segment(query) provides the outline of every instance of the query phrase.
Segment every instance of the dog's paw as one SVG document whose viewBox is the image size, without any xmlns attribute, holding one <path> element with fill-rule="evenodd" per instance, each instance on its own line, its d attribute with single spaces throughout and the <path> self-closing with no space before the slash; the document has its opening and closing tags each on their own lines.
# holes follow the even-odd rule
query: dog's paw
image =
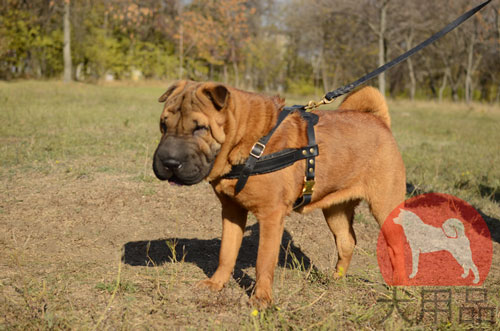
<svg viewBox="0 0 500 331">
<path fill-rule="evenodd" d="M 196 284 L 196 287 L 199 288 L 205 288 L 214 291 L 221 291 L 224 285 L 223 283 L 218 282 L 214 281 L 210 278 L 207 278 L 207 279 L 200 281 Z"/>
<path fill-rule="evenodd" d="M 336 280 L 340 279 L 345 276 L 345 269 L 342 267 L 337 267 L 337 269 L 336 271 L 333 275 L 333 279 Z"/>
<path fill-rule="evenodd" d="M 337 272 L 336 271 L 333 275 L 333 279 L 336 280 L 338 280 L 344 277 L 344 274 Z"/>
<path fill-rule="evenodd" d="M 254 293 L 250 299 L 250 302 L 252 306 L 257 308 L 260 309 L 266 309 L 270 307 L 272 303 L 272 298 L 271 291 L 270 289 L 256 288 Z"/>
</svg>

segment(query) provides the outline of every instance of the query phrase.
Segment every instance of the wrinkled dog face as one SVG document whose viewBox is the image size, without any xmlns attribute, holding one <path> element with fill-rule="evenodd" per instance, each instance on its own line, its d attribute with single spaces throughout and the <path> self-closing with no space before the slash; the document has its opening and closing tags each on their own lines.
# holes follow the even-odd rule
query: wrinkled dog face
<svg viewBox="0 0 500 331">
<path fill-rule="evenodd" d="M 160 128 L 162 136 L 154 155 L 153 166 L 154 173 L 159 179 L 182 185 L 192 185 L 198 183 L 208 176 L 225 137 L 223 127 L 225 120 L 224 109 L 229 101 L 229 91 L 223 85 L 212 83 L 200 83 L 189 81 L 182 81 L 173 85 L 159 98 L 159 102 L 166 102 L 160 120 Z"/>
</svg>

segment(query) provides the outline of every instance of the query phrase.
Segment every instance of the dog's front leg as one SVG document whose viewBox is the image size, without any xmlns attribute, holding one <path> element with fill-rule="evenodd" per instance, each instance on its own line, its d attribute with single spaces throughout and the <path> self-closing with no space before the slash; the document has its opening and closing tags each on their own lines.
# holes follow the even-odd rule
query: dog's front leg
<svg viewBox="0 0 500 331">
<path fill-rule="evenodd" d="M 259 221 L 259 243 L 256 267 L 256 283 L 252 299 L 253 303 L 264 308 L 270 305 L 272 301 L 272 287 L 275 268 L 278 261 L 279 252 L 281 240 L 284 229 L 284 212 L 280 210 L 275 210 L 268 214 L 256 215 Z"/>
<path fill-rule="evenodd" d="M 222 204 L 222 212 L 223 226 L 218 268 L 212 277 L 200 282 L 199 285 L 203 287 L 207 287 L 213 290 L 219 291 L 229 280 L 233 271 L 241 244 L 247 219 L 247 211 L 226 197 L 218 196 Z"/>
</svg>

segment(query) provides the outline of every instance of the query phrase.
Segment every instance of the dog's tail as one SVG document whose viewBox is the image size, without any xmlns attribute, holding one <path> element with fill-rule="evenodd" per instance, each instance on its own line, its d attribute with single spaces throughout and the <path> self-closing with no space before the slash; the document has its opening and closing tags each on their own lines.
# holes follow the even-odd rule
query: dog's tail
<svg viewBox="0 0 500 331">
<path fill-rule="evenodd" d="M 463 223 L 459 220 L 455 218 L 450 218 L 443 223 L 442 228 L 446 236 L 449 237 L 454 238 L 458 238 L 465 237 L 465 229 Z"/>
<path fill-rule="evenodd" d="M 350 93 L 343 101 L 339 107 L 339 109 L 354 110 L 371 113 L 378 117 L 390 128 L 391 122 L 390 118 L 387 104 L 385 99 L 383 95 L 375 88 L 368 86 L 355 91 Z"/>
</svg>

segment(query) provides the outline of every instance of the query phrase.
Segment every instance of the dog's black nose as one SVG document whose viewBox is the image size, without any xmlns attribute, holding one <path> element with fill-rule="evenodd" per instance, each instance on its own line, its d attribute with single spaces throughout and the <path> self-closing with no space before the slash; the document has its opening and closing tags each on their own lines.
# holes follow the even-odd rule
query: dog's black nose
<svg viewBox="0 0 500 331">
<path fill-rule="evenodd" d="M 177 160 L 173 159 L 167 159 L 162 161 L 163 165 L 168 168 L 173 170 L 174 169 L 178 169 L 182 167 L 182 163 Z"/>
</svg>

